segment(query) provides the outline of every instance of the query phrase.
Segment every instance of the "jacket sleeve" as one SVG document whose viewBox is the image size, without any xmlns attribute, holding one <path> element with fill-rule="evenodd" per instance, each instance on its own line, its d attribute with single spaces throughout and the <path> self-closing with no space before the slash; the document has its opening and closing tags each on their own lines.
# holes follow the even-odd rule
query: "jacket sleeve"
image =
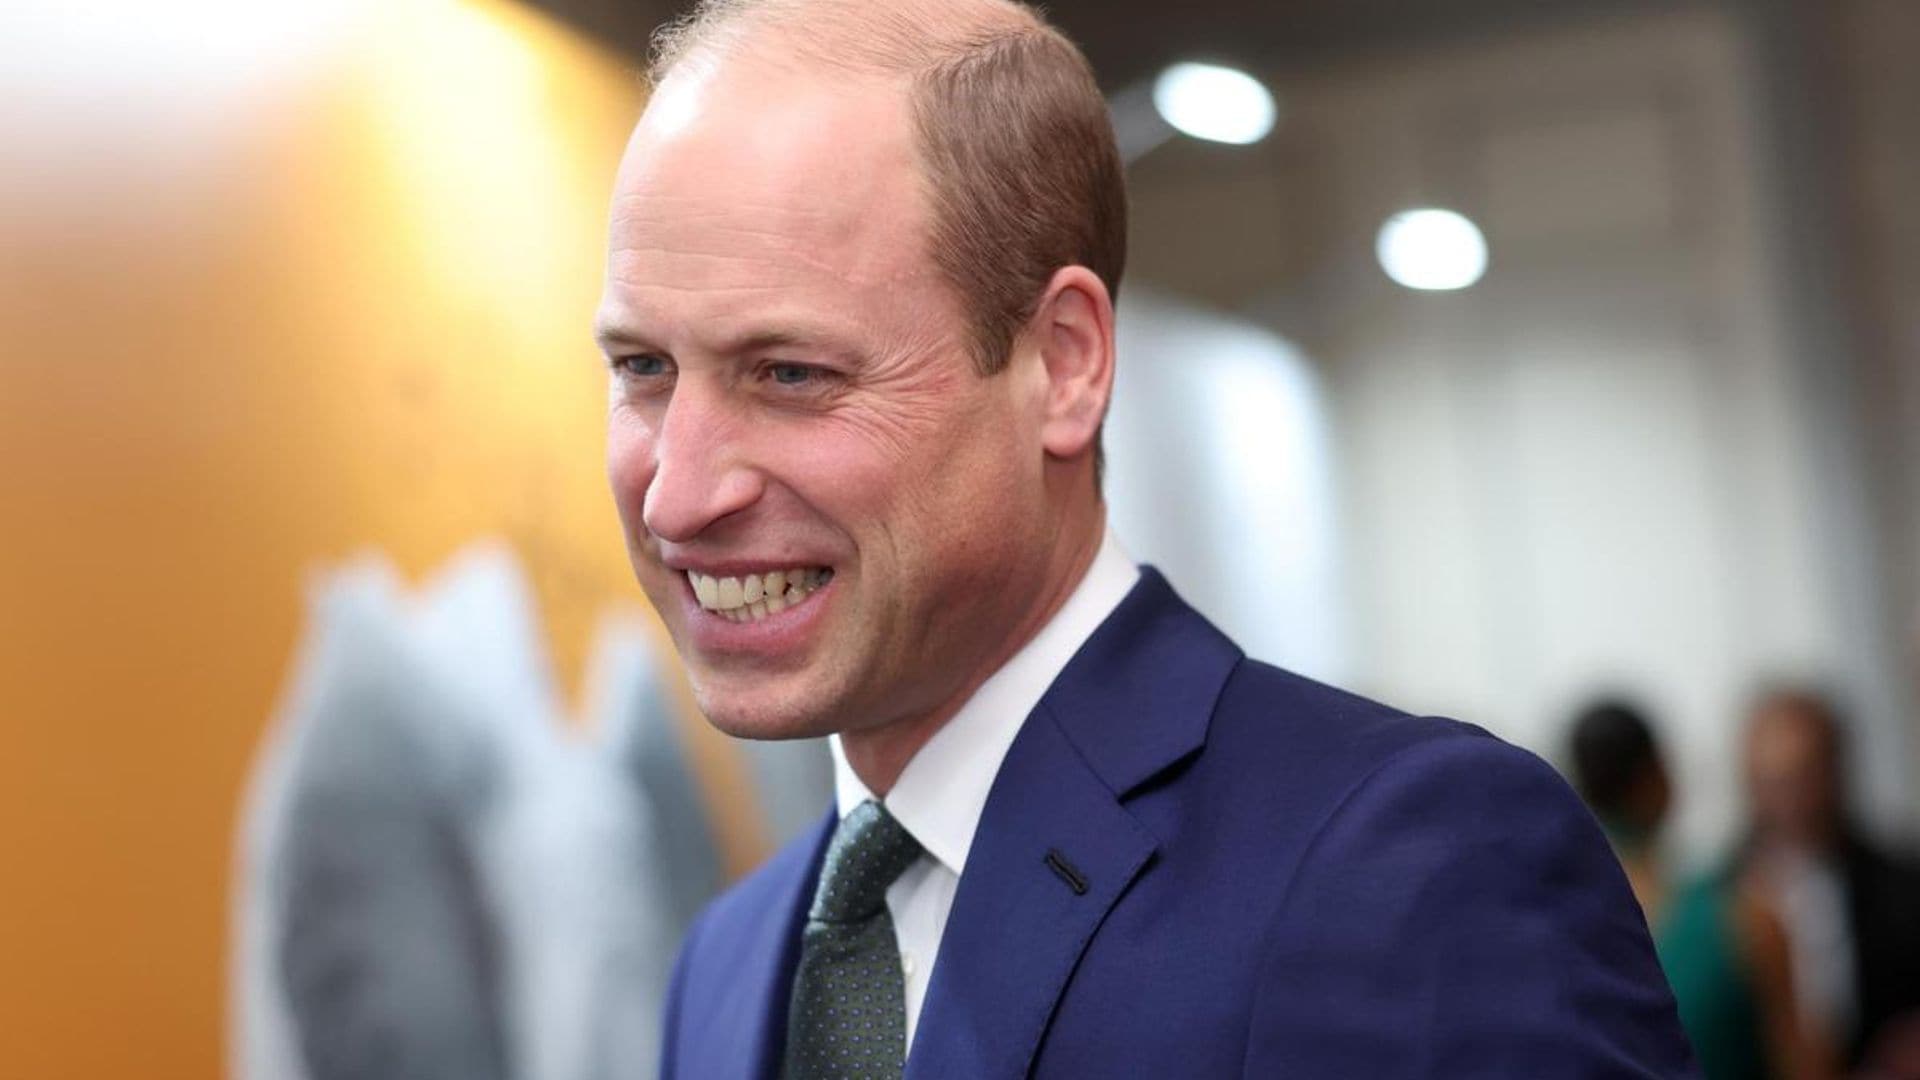
<svg viewBox="0 0 1920 1080">
<path fill-rule="evenodd" d="M 704 911 L 689 927 L 674 965 L 665 997 L 664 1012 L 661 1030 L 661 1056 L 659 1076 L 662 1080 L 674 1080 L 682 1075 L 679 1052 L 682 1004 L 687 974 L 706 915 Z"/>
<path fill-rule="evenodd" d="M 1250 1033 L 1246 1075 L 1529 1078 L 1692 1077 L 1698 1075 L 1640 911 L 1598 826 L 1561 779 L 1538 758 L 1476 731 L 1463 731 L 1403 747 L 1354 786 L 1316 832 L 1269 929 Z"/>
</svg>

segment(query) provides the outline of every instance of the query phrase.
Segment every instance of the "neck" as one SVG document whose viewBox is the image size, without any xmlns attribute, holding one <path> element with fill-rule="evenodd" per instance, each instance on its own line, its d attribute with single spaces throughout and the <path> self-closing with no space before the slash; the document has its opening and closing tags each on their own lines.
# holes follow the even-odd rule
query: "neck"
<svg viewBox="0 0 1920 1080">
<path fill-rule="evenodd" d="M 1023 648 L 1049 623 L 1085 576 L 1099 550 L 1105 530 L 1104 507 L 1087 525 L 1063 533 L 1050 557 L 1049 584 L 1035 594 L 1037 599 L 1002 645 L 956 693 L 938 708 L 916 716 L 910 716 L 870 729 L 841 731 L 841 748 L 853 772 L 876 798 L 886 797 L 909 762 L 929 740 L 957 714 L 987 680 Z"/>
</svg>

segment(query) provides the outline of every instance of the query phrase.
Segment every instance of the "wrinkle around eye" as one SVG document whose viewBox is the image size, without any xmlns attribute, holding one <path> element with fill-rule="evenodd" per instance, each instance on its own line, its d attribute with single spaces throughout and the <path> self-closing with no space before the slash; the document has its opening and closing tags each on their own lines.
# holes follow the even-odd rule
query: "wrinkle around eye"
<svg viewBox="0 0 1920 1080">
<path fill-rule="evenodd" d="M 945 380 L 905 378 L 903 373 L 876 381 L 869 377 L 843 387 L 847 392 L 828 395 L 820 402 L 819 421 L 852 434 L 893 460 L 905 460 L 942 441 L 939 432 L 953 420 L 952 398 L 955 387 Z"/>
</svg>

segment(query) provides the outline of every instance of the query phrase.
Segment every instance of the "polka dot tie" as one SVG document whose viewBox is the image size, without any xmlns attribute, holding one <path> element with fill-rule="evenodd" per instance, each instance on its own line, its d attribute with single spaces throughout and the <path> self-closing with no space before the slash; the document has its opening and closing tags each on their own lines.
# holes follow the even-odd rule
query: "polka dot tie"
<svg viewBox="0 0 1920 1080">
<path fill-rule="evenodd" d="M 895 931 L 884 901 L 888 887 L 921 855 L 921 847 L 879 802 L 867 800 L 842 819 L 829 844 L 804 935 L 791 998 L 784 1080 L 899 1080 L 905 1056 L 904 982 Z"/>
</svg>

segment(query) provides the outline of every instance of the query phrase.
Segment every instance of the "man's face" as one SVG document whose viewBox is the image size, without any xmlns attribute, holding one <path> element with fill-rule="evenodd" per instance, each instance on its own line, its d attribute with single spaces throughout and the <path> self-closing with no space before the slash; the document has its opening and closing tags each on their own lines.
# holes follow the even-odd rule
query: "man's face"
<svg viewBox="0 0 1920 1080">
<path fill-rule="evenodd" d="M 1838 769 L 1830 728 L 1801 703 L 1787 697 L 1764 705 L 1754 716 L 1746 748 L 1747 781 L 1756 831 L 1767 841 L 1818 851 L 1833 840 L 1839 822 Z"/>
<path fill-rule="evenodd" d="M 676 641 L 703 711 L 722 729 L 744 737 L 794 737 L 873 727 L 947 708 L 1004 658 L 1006 641 L 1040 590 L 1051 522 L 1043 489 L 1044 368 L 1032 357 L 989 379 L 972 369 L 960 304 L 928 258 L 927 197 L 915 163 L 906 100 L 893 85 L 841 85 L 746 63 L 683 67 L 664 82 L 631 142 L 616 185 L 607 283 L 600 316 L 603 347 L 612 363 L 607 468 L 637 576 Z"/>
</svg>

